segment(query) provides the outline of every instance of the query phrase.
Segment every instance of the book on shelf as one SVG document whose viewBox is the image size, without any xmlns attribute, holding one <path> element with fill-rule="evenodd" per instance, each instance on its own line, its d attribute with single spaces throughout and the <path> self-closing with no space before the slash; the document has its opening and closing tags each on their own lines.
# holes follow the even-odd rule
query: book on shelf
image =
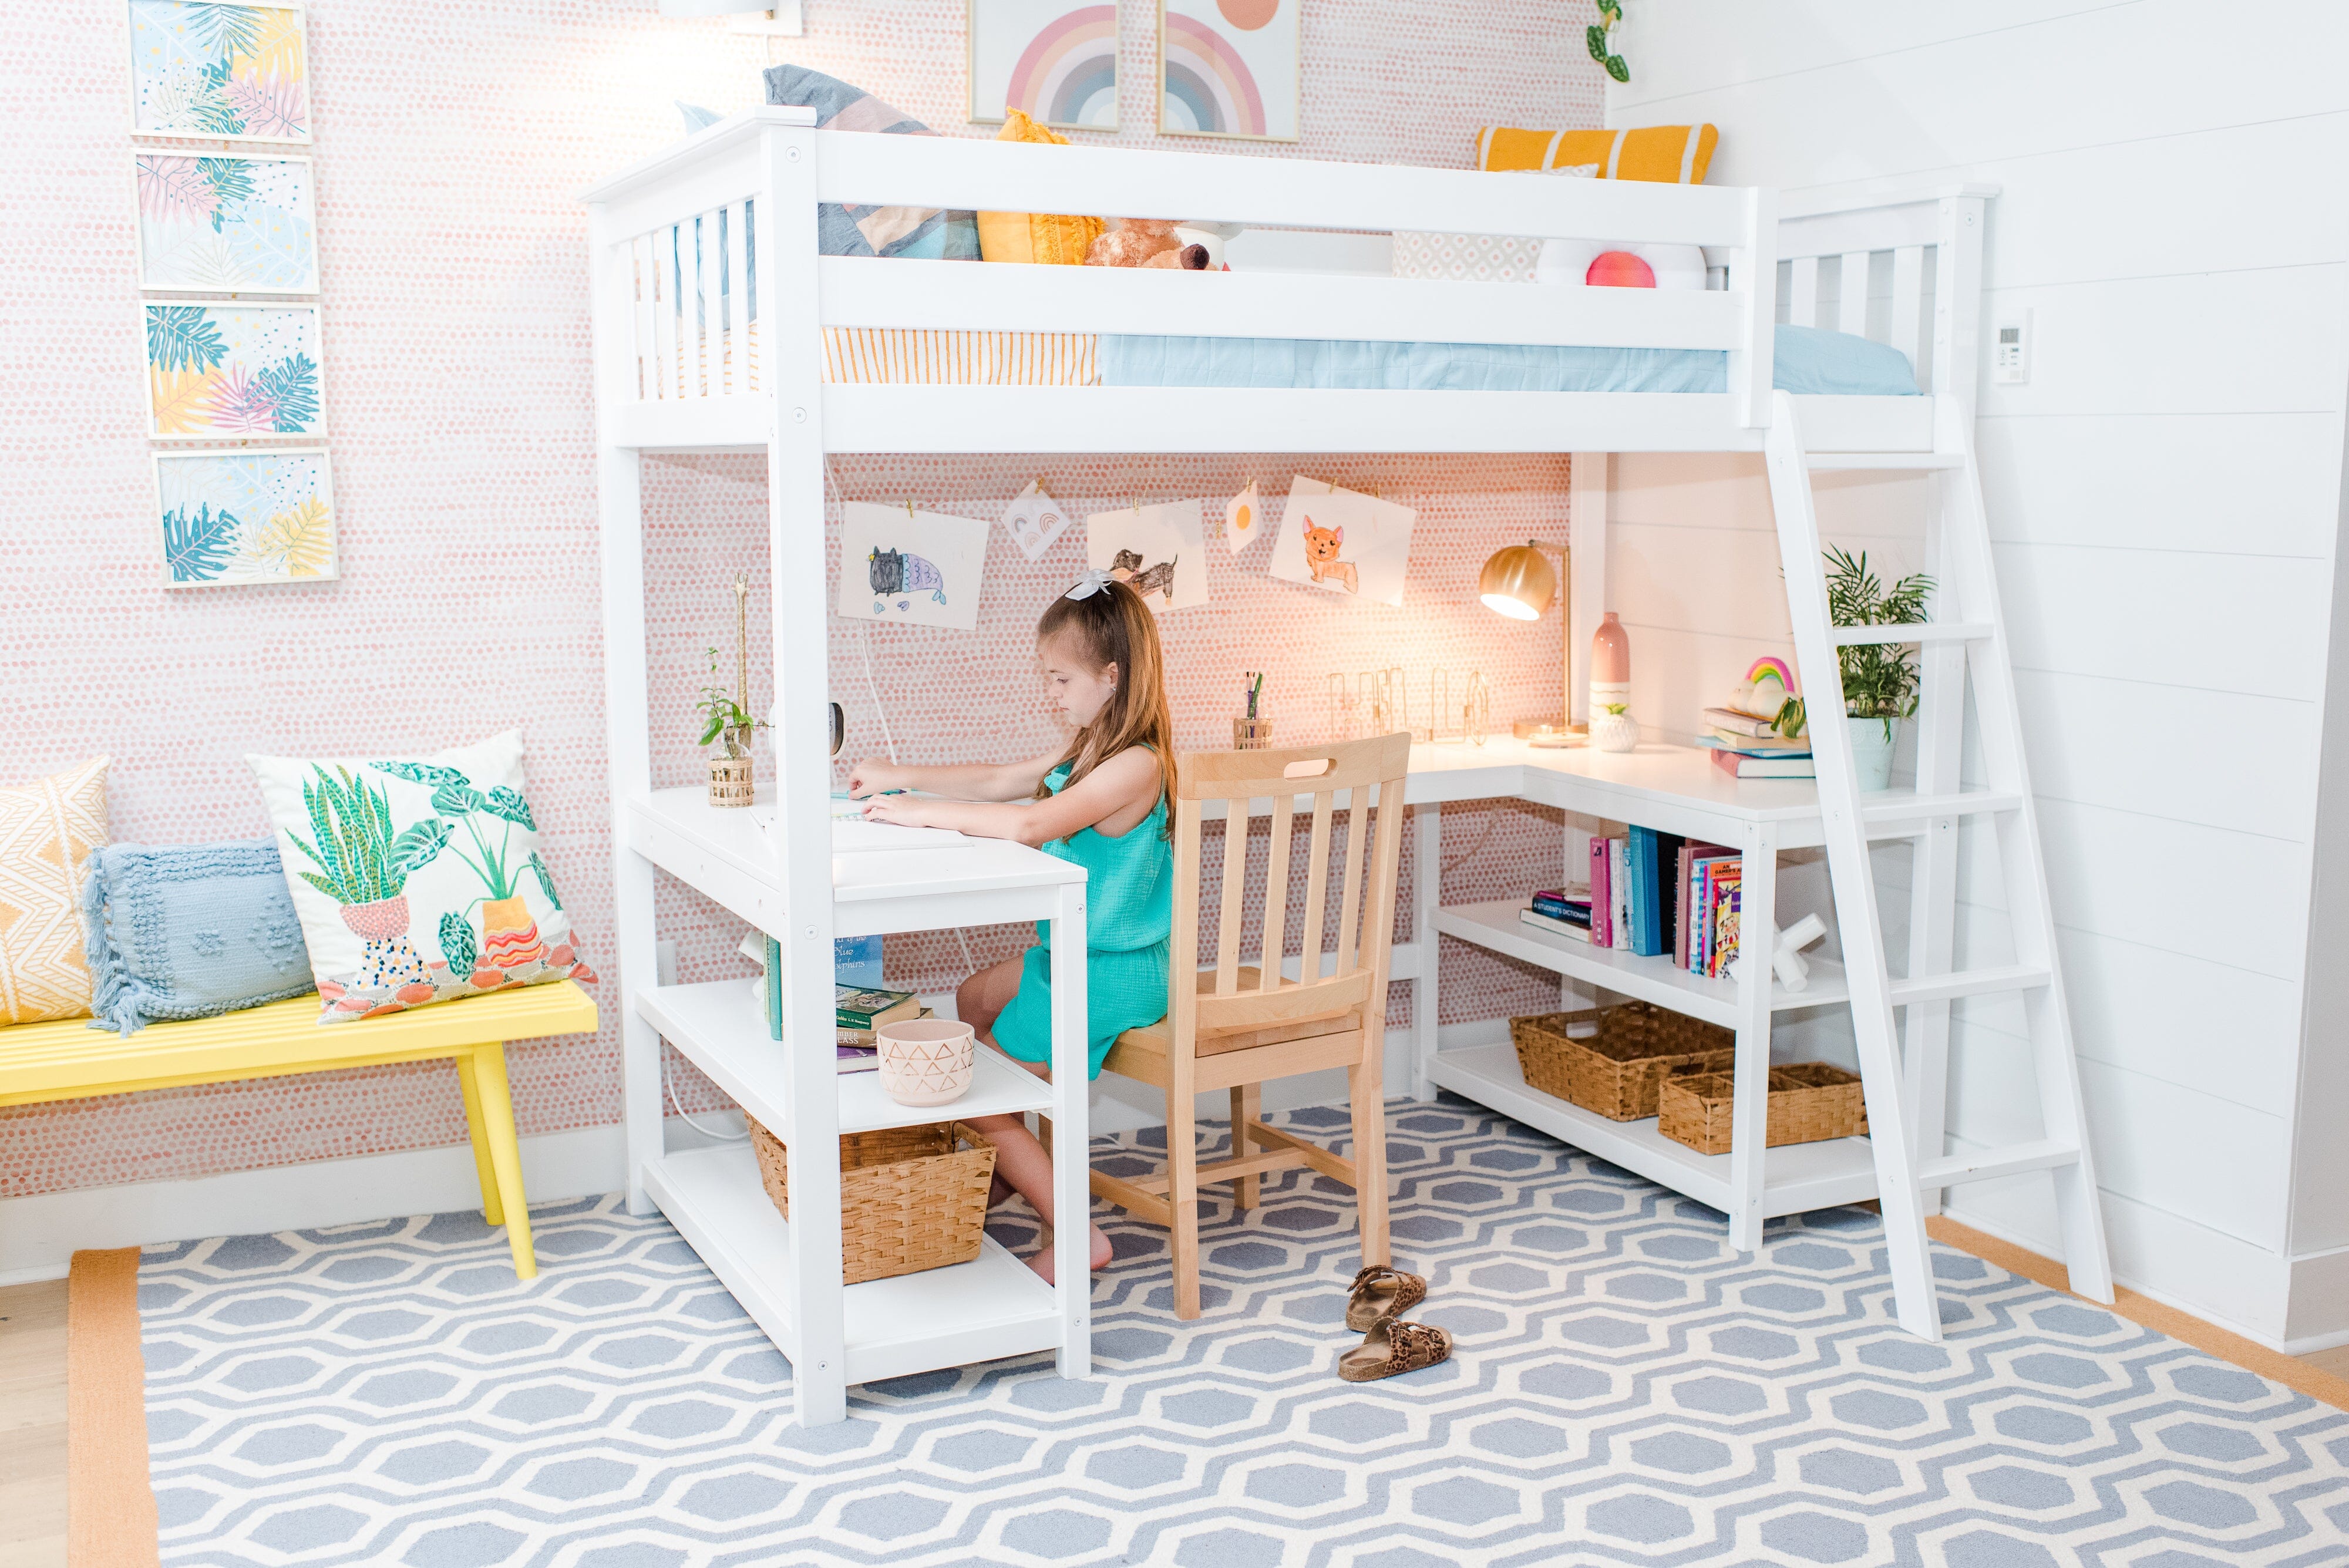
<svg viewBox="0 0 2349 1568">
<path fill-rule="evenodd" d="M 877 1047 L 877 1034 L 874 1029 L 858 1029 L 847 1026 L 835 1026 L 836 1044 L 843 1048 L 872 1049 Z M 909 1016 L 924 1019 L 935 1017 L 934 1010 L 924 1006 Z"/>
<path fill-rule="evenodd" d="M 870 1032 L 883 1024 L 919 1015 L 920 1003 L 914 993 L 874 987 L 835 986 L 835 1022 L 841 1028 Z"/>
<path fill-rule="evenodd" d="M 1703 710 L 1702 716 L 1708 727 L 1720 733 L 1755 738 L 1781 738 L 1773 720 L 1731 709 L 1714 707 Z"/>
<path fill-rule="evenodd" d="M 1630 857 L 1632 951 L 1640 956 L 1662 956 L 1673 950 L 1677 935 L 1672 897 L 1672 873 L 1682 837 L 1634 825 L 1629 831 Z"/>
<path fill-rule="evenodd" d="M 1713 894 L 1714 904 L 1709 940 L 1709 966 L 1706 973 L 1714 978 L 1723 978 L 1738 953 L 1738 932 L 1742 872 L 1733 867 L 1724 873 Z"/>
<path fill-rule="evenodd" d="M 1590 895 L 1590 940 L 1595 947 L 1612 947 L 1611 898 L 1609 880 L 1609 840 L 1593 836 L 1588 844 L 1588 888 Z"/>
<path fill-rule="evenodd" d="M 1697 738 L 1698 744 L 1714 751 L 1724 751 L 1749 756 L 1810 756 L 1813 752 L 1812 743 L 1806 739 L 1791 742 L 1777 742 L 1729 734 L 1718 731 Z"/>
<path fill-rule="evenodd" d="M 1713 763 L 1733 778 L 1742 779 L 1810 779 L 1816 777 L 1815 759 L 1807 753 L 1785 756 L 1751 755 L 1717 748 L 1711 753 Z"/>
<path fill-rule="evenodd" d="M 1689 933 L 1683 965 L 1693 973 L 1714 976 L 1716 936 L 1714 919 L 1718 888 L 1742 877 L 1742 857 L 1733 851 L 1723 849 L 1692 857 L 1683 898 L 1683 920 Z"/>
<path fill-rule="evenodd" d="M 877 1047 L 841 1044 L 836 1048 L 836 1073 L 844 1075 L 862 1072 L 877 1070 Z"/>
<path fill-rule="evenodd" d="M 1590 902 L 1586 889 L 1577 888 L 1564 890 L 1538 890 L 1530 897 L 1529 908 L 1550 918 L 1566 919 L 1588 927 L 1591 915 Z"/>
<path fill-rule="evenodd" d="M 1673 956 L 1675 967 L 1690 969 L 1690 940 L 1694 932 L 1695 922 L 1692 920 L 1692 867 L 1693 863 L 1713 856 L 1734 854 L 1721 846 L 1692 841 L 1682 844 L 1679 851 L 1673 887 L 1675 935 Z"/>
<path fill-rule="evenodd" d="M 1588 943 L 1592 940 L 1588 923 L 1546 915 L 1531 908 L 1519 912 L 1521 922 L 1538 929 Z"/>
<path fill-rule="evenodd" d="M 1628 837 L 1609 838 L 1610 919 L 1611 947 L 1627 950 L 1631 948 L 1630 849 Z"/>
</svg>

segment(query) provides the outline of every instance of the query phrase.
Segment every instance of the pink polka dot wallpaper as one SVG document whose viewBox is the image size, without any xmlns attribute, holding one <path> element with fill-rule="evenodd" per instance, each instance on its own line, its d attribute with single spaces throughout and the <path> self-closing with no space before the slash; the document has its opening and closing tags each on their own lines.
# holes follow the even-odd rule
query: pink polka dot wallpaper
<svg viewBox="0 0 2349 1568">
<path fill-rule="evenodd" d="M 810 0 L 808 37 L 771 43 L 659 16 L 652 0 L 315 0 L 308 10 L 327 440 L 340 531 L 340 581 L 173 593 L 163 587 L 142 398 L 124 5 L 0 7 L 14 130 L 0 212 L 0 785 L 108 753 L 116 837 L 160 844 L 256 836 L 267 826 L 244 755 L 430 751 L 523 728 L 531 802 L 587 959 L 615 977 L 585 218 L 579 190 L 682 135 L 676 99 L 729 113 L 759 101 L 759 67 L 783 58 L 843 76 L 948 134 L 992 134 L 963 123 L 964 0 Z M 1243 670 L 1268 669 L 1271 712 L 1299 737 L 1323 733 L 1327 673 L 1403 665 L 1418 687 L 1435 665 L 1491 681 L 1495 722 L 1541 708 L 1557 683 L 1556 627 L 1505 623 L 1475 603 L 1474 572 L 1499 543 L 1565 526 L 1564 458 L 836 458 L 837 498 L 900 502 L 992 520 L 1031 477 L 1080 514 L 1137 499 L 1224 498 L 1256 478 L 1271 503 L 1300 471 L 1419 509 L 1404 607 L 1356 606 L 1264 575 L 1265 544 L 1237 558 L 1211 548 L 1209 603 L 1164 620 L 1183 742 L 1225 745 Z M 1309 0 L 1304 17 L 1304 137 L 1295 148 L 1166 140 L 1154 135 L 1154 5 L 1122 0 L 1123 134 L 1081 141 L 1465 167 L 1480 124 L 1596 125 L 1601 80 L 1555 4 Z M 463 1141 L 461 1103 L 444 1064 L 375 1069 L 0 1110 L 0 1196 L 207 1174 Z M 1055 739 L 1031 670 L 1033 618 L 1081 566 L 1081 527 L 1031 566 L 994 529 L 977 632 L 832 625 L 833 686 L 851 716 L 847 755 L 883 750 L 882 716 L 907 760 L 1040 750 Z M 646 515 L 656 766 L 665 784 L 698 778 L 689 706 L 709 645 L 730 637 L 733 570 L 763 583 L 763 463 L 732 457 L 649 460 Z M 524 1137 L 619 1119 L 617 1026 L 594 1035 L 516 1045 L 509 1056 Z M 1526 807 L 1446 815 L 1447 899 L 1523 892 L 1557 869 L 1558 819 Z M 1446 943 L 1446 1017 L 1483 1016 L 1554 1000 L 1555 988 L 1502 961 Z M 739 922 L 667 882 L 659 907 L 687 981 L 741 972 Z M 891 941 L 892 981 L 928 987 L 959 977 L 962 950 L 947 935 Z M 752 596 L 753 696 L 764 701 L 764 620 Z M 978 962 L 1018 950 L 1017 932 L 972 933 Z M 719 1104 L 714 1089 L 680 1072 L 687 1108 Z"/>
</svg>

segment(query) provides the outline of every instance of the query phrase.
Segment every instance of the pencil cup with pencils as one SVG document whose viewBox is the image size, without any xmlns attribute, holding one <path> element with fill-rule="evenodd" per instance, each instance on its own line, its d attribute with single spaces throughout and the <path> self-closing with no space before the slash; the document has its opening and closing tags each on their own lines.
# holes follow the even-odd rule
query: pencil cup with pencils
<svg viewBox="0 0 2349 1568">
<path fill-rule="evenodd" d="M 1265 749 L 1271 745 L 1272 720 L 1265 711 L 1262 698 L 1263 672 L 1247 672 L 1246 713 L 1232 720 L 1234 750 Z"/>
</svg>

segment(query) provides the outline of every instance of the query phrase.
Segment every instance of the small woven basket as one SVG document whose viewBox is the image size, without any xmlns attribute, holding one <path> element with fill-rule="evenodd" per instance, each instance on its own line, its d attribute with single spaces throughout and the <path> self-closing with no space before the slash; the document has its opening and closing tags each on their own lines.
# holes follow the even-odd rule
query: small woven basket
<svg viewBox="0 0 2349 1568">
<path fill-rule="evenodd" d="M 709 803 L 713 806 L 743 807 L 756 804 L 755 760 L 748 754 L 739 757 L 721 757 L 709 759 Z"/>
<path fill-rule="evenodd" d="M 1512 1018 L 1509 1024 L 1525 1081 L 1533 1087 L 1614 1120 L 1635 1120 L 1659 1115 L 1659 1086 L 1672 1072 L 1687 1069 L 1728 1072 L 1735 1058 L 1733 1032 L 1636 1000 L 1602 1009 Z"/>
<path fill-rule="evenodd" d="M 1269 716 L 1254 718 L 1233 717 L 1233 749 L 1241 751 L 1269 748 L 1272 743 L 1272 721 Z"/>
<path fill-rule="evenodd" d="M 1803 1063 L 1773 1067 L 1769 1074 L 1765 1147 L 1868 1135 L 1868 1130 L 1860 1078 L 1826 1063 Z M 1729 1153 L 1733 1146 L 1733 1073 L 1688 1072 L 1668 1078 L 1661 1086 L 1660 1132 L 1707 1156 Z"/>
<path fill-rule="evenodd" d="M 994 1147 L 962 1123 L 949 1123 L 876 1130 L 840 1137 L 843 1283 L 855 1283 L 968 1262 L 978 1256 L 996 1154 Z M 787 1149 L 769 1130 L 753 1118 L 749 1125 L 764 1189 L 786 1220 L 790 1217 Z"/>
</svg>

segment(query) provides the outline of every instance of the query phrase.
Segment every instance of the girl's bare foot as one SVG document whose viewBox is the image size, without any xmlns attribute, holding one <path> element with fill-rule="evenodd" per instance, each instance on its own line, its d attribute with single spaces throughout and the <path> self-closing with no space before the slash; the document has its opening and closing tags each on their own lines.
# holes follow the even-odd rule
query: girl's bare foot
<svg viewBox="0 0 2349 1568">
<path fill-rule="evenodd" d="M 1098 1226 L 1090 1227 L 1090 1270 L 1098 1271 L 1111 1263 L 1113 1251 L 1110 1240 Z M 1054 1259 L 1055 1249 L 1052 1238 L 1048 1234 L 1042 1245 L 1026 1262 L 1048 1283 L 1056 1282 Z"/>
</svg>

